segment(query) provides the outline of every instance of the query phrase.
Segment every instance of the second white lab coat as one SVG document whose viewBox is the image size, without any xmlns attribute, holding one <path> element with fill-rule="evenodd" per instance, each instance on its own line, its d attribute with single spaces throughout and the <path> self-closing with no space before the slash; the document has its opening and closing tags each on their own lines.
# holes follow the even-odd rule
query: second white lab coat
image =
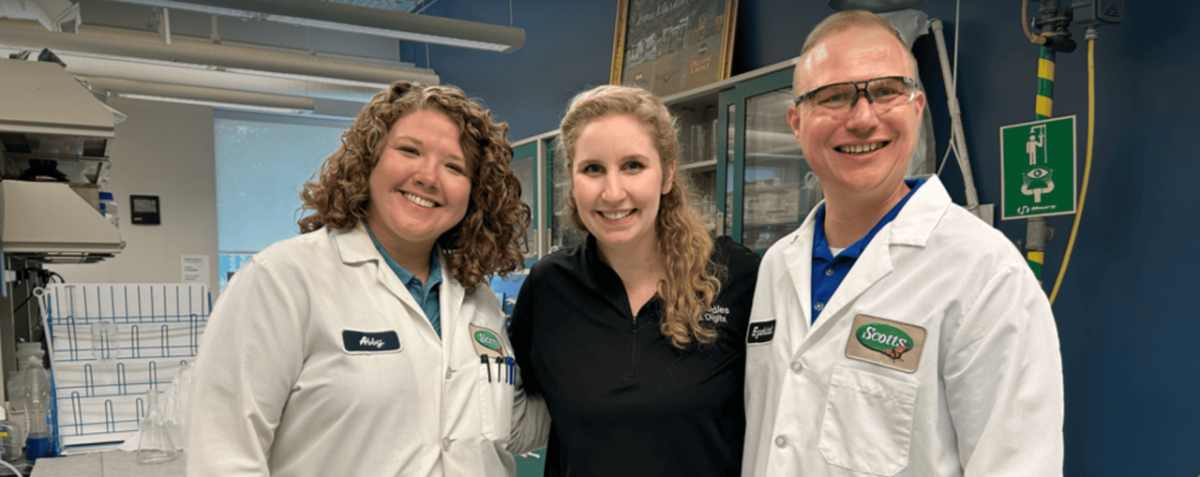
<svg viewBox="0 0 1200 477">
<path fill-rule="evenodd" d="M 486 329 L 501 341 L 502 353 L 512 356 L 500 304 L 486 283 L 468 295 L 441 261 L 444 274 L 439 296 L 442 335 L 440 339 L 414 298 L 384 261 L 361 224 L 350 230 L 323 229 L 274 244 L 254 256 L 235 276 L 215 307 L 203 337 L 197 361 L 187 452 L 189 476 L 314 476 L 318 475 L 471 477 L 516 475 L 512 454 L 542 447 L 548 437 L 548 414 L 540 398 L 525 396 L 518 372 L 512 385 L 495 376 L 508 370 L 482 367 L 473 330 Z M 397 350 L 374 338 L 392 334 L 400 340 Z M 368 333 L 368 339 L 349 338 Z"/>
<path fill-rule="evenodd" d="M 878 232 L 822 311 L 816 323 L 811 324 L 811 253 L 815 227 L 814 212 L 797 231 L 772 245 L 763 259 L 750 324 L 763 342 L 748 344 L 746 387 L 747 431 L 743 475 L 760 477 L 789 475 L 818 476 L 1060 476 L 1062 471 L 1063 384 L 1057 330 L 1045 294 L 1015 247 L 1000 233 L 952 202 L 939 180 L 934 176 L 916 191 L 895 219 Z M 919 356 L 907 354 L 893 364 L 918 364 L 913 373 L 849 357 L 847 348 L 859 345 L 852 322 L 858 314 L 923 328 L 926 334 Z"/>
</svg>

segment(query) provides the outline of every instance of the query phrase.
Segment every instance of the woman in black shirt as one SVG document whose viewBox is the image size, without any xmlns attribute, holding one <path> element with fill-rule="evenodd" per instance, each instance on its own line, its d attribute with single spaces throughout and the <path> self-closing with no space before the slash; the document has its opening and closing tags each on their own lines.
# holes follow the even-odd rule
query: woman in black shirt
<svg viewBox="0 0 1200 477">
<path fill-rule="evenodd" d="M 605 85 L 575 96 L 561 125 L 562 151 L 568 157 L 567 211 L 573 225 L 588 234 L 584 244 L 550 255 L 534 265 L 518 296 L 510 333 L 527 392 L 544 394 L 553 421 L 546 465 L 546 476 L 728 476 L 740 472 L 745 424 L 743 398 L 746 329 L 759 261 L 758 255 L 727 238 L 711 239 L 699 216 L 690 209 L 691 193 L 676 167 L 679 148 L 673 119 L 661 101 L 645 90 Z"/>
</svg>

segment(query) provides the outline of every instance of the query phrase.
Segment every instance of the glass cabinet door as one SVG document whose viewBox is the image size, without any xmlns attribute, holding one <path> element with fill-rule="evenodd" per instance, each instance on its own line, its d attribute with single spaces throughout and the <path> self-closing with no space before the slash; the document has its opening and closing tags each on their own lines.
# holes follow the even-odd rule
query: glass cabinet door
<svg viewBox="0 0 1200 477">
<path fill-rule="evenodd" d="M 569 215 L 565 213 L 565 186 L 569 180 L 567 166 L 567 156 L 557 151 L 560 140 L 556 137 L 546 143 L 548 169 L 546 174 L 551 180 L 546 183 L 547 191 L 546 196 L 550 198 L 547 210 L 549 221 L 550 241 L 548 253 L 552 253 L 560 249 L 570 248 L 583 242 L 586 238 L 586 234 L 574 227 L 571 223 Z"/>
<path fill-rule="evenodd" d="M 702 98 L 670 105 L 669 108 L 677 123 L 679 144 L 680 148 L 676 164 L 676 173 L 681 174 L 693 193 L 691 207 L 700 217 L 710 234 L 718 234 L 719 213 L 716 196 L 718 189 L 718 129 L 720 122 L 714 94 L 711 98 Z"/>
<path fill-rule="evenodd" d="M 734 174 L 734 203 L 740 202 L 740 212 L 735 205 L 734 238 L 740 238 L 742 244 L 761 253 L 782 237 L 797 229 L 811 210 L 822 198 L 819 181 L 808 166 L 786 120 L 787 109 L 793 102 L 790 69 L 738 84 L 735 102 L 742 106 L 735 119 L 736 135 Z"/>
<path fill-rule="evenodd" d="M 537 199 L 538 179 L 536 164 L 537 141 L 514 148 L 512 161 L 510 163 L 510 167 L 518 177 L 521 185 L 521 201 L 530 207 L 532 214 L 531 221 L 526 233 L 526 245 L 522 247 L 527 263 L 537 258 L 538 244 L 537 226 L 538 222 L 538 203 Z"/>
</svg>

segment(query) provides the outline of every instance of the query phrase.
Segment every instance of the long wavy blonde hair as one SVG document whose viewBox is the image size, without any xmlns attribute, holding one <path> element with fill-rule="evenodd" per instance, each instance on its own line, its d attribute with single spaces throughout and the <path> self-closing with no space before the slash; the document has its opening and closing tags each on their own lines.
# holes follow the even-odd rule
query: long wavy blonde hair
<svg viewBox="0 0 1200 477">
<path fill-rule="evenodd" d="M 310 232 L 325 226 L 336 229 L 351 229 L 364 218 L 370 199 L 369 178 L 382 153 L 389 130 L 401 117 L 416 111 L 436 111 L 445 114 L 461 131 L 460 144 L 471 172 L 471 190 L 468 208 L 462 221 L 438 238 L 437 243 L 442 248 L 449 271 L 469 293 L 488 276 L 494 274 L 505 275 L 525 265 L 521 248 L 531 216 L 530 207 L 520 200 L 521 184 L 509 165 L 513 151 L 506 138 L 507 124 L 493 122 L 490 112 L 471 100 L 458 88 L 446 86 L 427 86 L 420 83 L 396 82 L 373 98 L 342 137 L 342 146 L 327 158 L 313 180 L 306 182 L 300 195 L 303 201 L 302 209 L 315 212 L 299 220 L 300 232 Z"/>
<path fill-rule="evenodd" d="M 719 294 L 722 268 L 710 261 L 713 242 L 700 218 L 689 205 L 696 198 L 682 172 L 674 174 L 671 190 L 662 196 L 655 224 L 657 251 L 666 273 L 666 279 L 657 283 L 657 294 L 664 302 L 663 319 L 659 330 L 679 349 L 685 348 L 694 341 L 704 344 L 712 343 L 718 336 L 717 330 L 702 325 L 700 319 Z M 642 89 L 619 86 L 601 86 L 581 93 L 573 98 L 561 123 L 561 151 L 567 159 L 566 203 L 564 212 L 568 213 L 574 227 L 587 232 L 574 197 L 573 166 L 575 148 L 581 132 L 590 122 L 611 114 L 628 114 L 637 118 L 654 144 L 664 171 L 677 162 L 680 147 L 677 137 L 676 120 L 657 97 Z"/>
</svg>

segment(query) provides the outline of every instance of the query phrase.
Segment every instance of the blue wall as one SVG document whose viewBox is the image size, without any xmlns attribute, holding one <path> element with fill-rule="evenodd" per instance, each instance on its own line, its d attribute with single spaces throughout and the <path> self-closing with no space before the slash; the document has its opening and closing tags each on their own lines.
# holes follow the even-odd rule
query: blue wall
<svg viewBox="0 0 1200 477">
<path fill-rule="evenodd" d="M 1187 238 L 1200 232 L 1186 204 L 1200 204 L 1200 155 L 1185 146 L 1200 137 L 1200 89 L 1193 85 L 1200 76 L 1200 42 L 1188 31 L 1200 14 L 1200 1 L 1155 2 L 1154 10 L 1130 0 L 1125 23 L 1100 29 L 1095 56 L 1097 73 L 1095 157 L 1083 220 L 1066 278 L 1055 305 L 1065 369 L 1067 419 L 1065 426 L 1067 476 L 1200 475 L 1197 403 L 1200 399 L 1200 321 L 1199 279 L 1193 269 L 1200 264 L 1200 250 Z M 447 83 L 458 85 L 480 98 L 512 125 L 511 140 L 555 129 L 570 95 L 608 80 L 616 2 L 513 0 L 514 25 L 526 29 L 526 47 L 509 55 L 430 46 L 428 61 Z M 958 88 L 971 162 L 982 203 L 999 203 L 999 126 L 1034 120 L 1037 48 L 1026 41 L 1018 23 L 1019 1 L 962 1 Z M 833 11 L 821 1 L 793 2 L 740 0 L 733 70 L 734 75 L 796 56 L 807 30 Z M 1086 43 L 1075 52 L 1058 54 L 1054 115 L 1077 115 L 1080 174 L 1086 138 Z M 933 40 L 926 35 L 914 47 L 929 93 L 942 158 L 948 133 L 944 92 Z M 508 25 L 508 3 L 477 0 L 441 0 L 425 13 Z M 1048 293 L 1063 261 L 1072 217 L 1051 218 L 1058 235 L 1049 243 L 1044 276 Z M 945 21 L 947 41 L 953 46 L 955 1 L 929 0 L 920 9 Z M 964 201 L 958 167 L 950 163 L 942 177 L 959 204 Z M 1013 240 L 1024 238 L 1024 221 L 1005 221 L 998 227 Z M 404 45 L 406 59 L 425 65 L 424 45 Z M 1083 31 L 1073 25 L 1074 37 L 1082 43 Z"/>
</svg>

